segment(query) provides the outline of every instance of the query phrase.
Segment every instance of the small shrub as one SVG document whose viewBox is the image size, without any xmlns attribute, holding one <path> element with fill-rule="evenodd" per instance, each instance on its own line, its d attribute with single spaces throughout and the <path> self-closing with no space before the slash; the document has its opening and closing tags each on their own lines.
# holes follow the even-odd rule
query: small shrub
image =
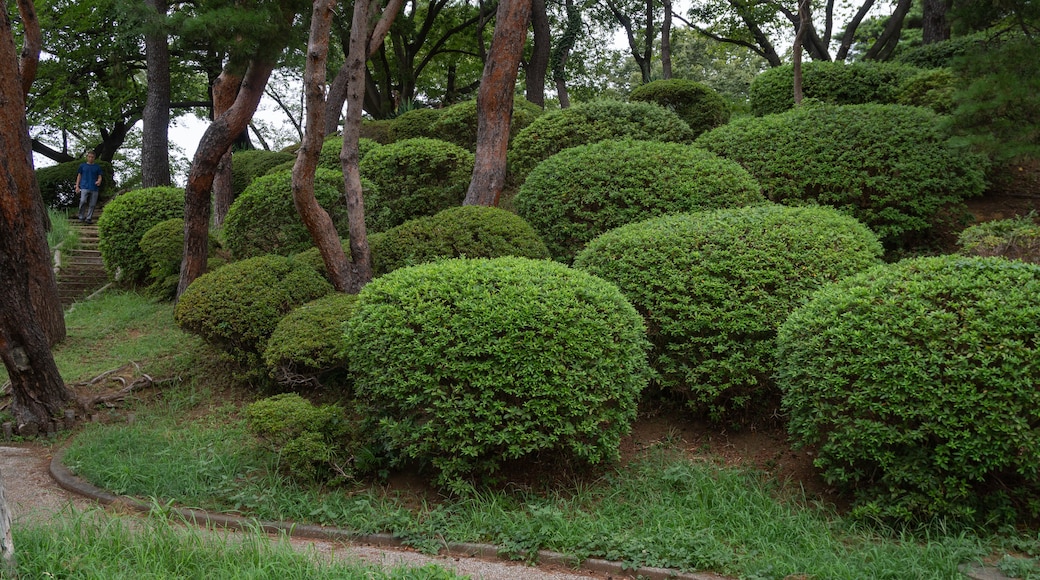
<svg viewBox="0 0 1040 580">
<path fill-rule="evenodd" d="M 752 420 L 770 416 L 777 409 L 779 396 L 770 380 L 776 330 L 789 314 L 819 287 L 878 263 L 881 249 L 875 236 L 859 222 L 830 208 L 791 208 L 775 204 L 660 217 L 615 229 L 593 240 L 575 261 L 575 266 L 616 284 L 645 318 L 653 348 L 651 358 L 659 387 L 680 396 L 691 408 L 717 421 Z"/>
<path fill-rule="evenodd" d="M 295 308 L 280 321 L 270 337 L 264 352 L 264 361 L 271 375 L 282 385 L 293 387 L 308 386 L 315 387 L 336 382 L 342 383 L 346 382 L 343 372 L 346 368 L 346 353 L 343 347 L 343 323 L 352 316 L 356 307 L 357 296 L 339 293 L 333 293 Z M 333 382 L 326 380 L 331 376 Z"/>
<path fill-rule="evenodd" d="M 80 201 L 80 195 L 75 192 L 75 185 L 79 167 L 83 160 L 76 160 L 47 167 L 43 167 L 35 170 L 36 177 L 44 204 L 48 207 L 56 209 L 77 208 Z M 111 198 L 117 188 L 113 176 L 112 165 L 108 162 L 99 160 L 95 162 L 103 167 L 104 175 L 99 192 L 99 205 L 105 200 Z"/>
<path fill-rule="evenodd" d="M 804 97 L 832 105 L 883 104 L 895 104 L 900 89 L 905 82 L 923 71 L 907 65 L 882 62 L 860 62 L 848 64 L 840 62 L 813 61 L 803 64 L 803 91 Z M 750 86 L 750 102 L 752 113 L 758 116 L 785 112 L 794 107 L 793 92 L 793 68 L 790 64 L 768 69 L 757 76 Z"/>
<path fill-rule="evenodd" d="M 150 286 L 146 289 L 146 293 L 161 300 L 172 300 L 175 296 L 179 280 L 180 267 L 182 262 L 184 241 L 184 219 L 174 218 L 157 223 L 143 235 L 139 244 L 151 267 L 148 278 L 151 282 Z M 217 255 L 220 243 L 210 234 L 208 253 L 211 262 L 221 260 Z"/>
<path fill-rule="evenodd" d="M 436 138 L 436 134 L 430 128 L 440 117 L 445 109 L 418 108 L 409 110 L 399 115 L 389 124 L 388 133 L 389 143 L 396 142 L 408 139 L 423 138 Z"/>
<path fill-rule="evenodd" d="M 231 263 L 196 279 L 182 294 L 175 308 L 175 321 L 183 330 L 198 335 L 207 342 L 223 350 L 249 370 L 261 367 L 261 358 L 271 334 L 281 319 L 296 307 L 333 292 L 332 286 L 311 267 L 281 256 L 267 255 Z"/>
<path fill-rule="evenodd" d="M 688 125 L 675 113 L 655 104 L 638 102 L 631 103 L 609 100 L 599 100 L 580 104 L 564 109 L 555 110 L 542 115 L 519 133 L 512 143 L 509 155 L 509 170 L 518 182 L 522 182 L 534 167 L 544 160 L 566 148 L 594 143 L 609 139 L 623 139 L 650 140 L 687 143 L 693 140 L 695 135 Z"/>
<path fill-rule="evenodd" d="M 292 172 L 283 172 L 257 178 L 231 205 L 224 222 L 224 234 L 226 246 L 235 260 L 266 254 L 288 255 L 300 252 L 314 245 L 311 236 L 294 205 L 291 184 Z M 316 174 L 314 187 L 316 200 L 328 213 L 338 231 L 346 233 L 348 226 L 348 219 L 346 203 L 343 193 L 343 178 L 341 173 L 320 168 Z"/>
<path fill-rule="evenodd" d="M 508 257 L 472 260 L 454 259 L 397 270 L 370 282 L 360 293 L 357 313 L 346 324 L 346 345 L 358 399 L 369 404 L 369 413 L 379 421 L 380 437 L 404 457 L 432 463 L 438 472 L 436 483 L 460 489 L 468 477 L 486 478 L 508 462 L 544 453 L 594 463 L 617 458 L 620 439 L 634 421 L 638 399 L 647 379 L 643 321 L 614 286 L 589 275 L 549 261 Z"/>
<path fill-rule="evenodd" d="M 128 191 L 116 197 L 106 205 L 98 220 L 99 249 L 107 272 L 110 277 L 119 279 L 129 284 L 133 284 L 144 281 L 150 270 L 151 264 L 139 244 L 145 233 L 158 223 L 173 218 L 183 218 L 185 198 L 183 189 L 171 187 L 157 187 Z"/>
<path fill-rule="evenodd" d="M 999 256 L 1040 264 L 1040 224 L 1034 211 L 1028 215 L 1009 219 L 988 221 L 965 229 L 959 236 L 958 241 L 962 254 L 978 256 Z"/>
<path fill-rule="evenodd" d="M 715 91 L 706 85 L 685 79 L 669 79 L 654 81 L 634 88 L 629 97 L 630 101 L 652 102 L 675 112 L 689 125 L 695 136 L 728 122 L 730 115 L 729 107 L 724 99 Z"/>
<path fill-rule="evenodd" d="M 474 155 L 457 145 L 433 139 L 409 139 L 381 147 L 369 153 L 359 164 L 362 176 L 372 181 L 376 190 L 365 198 L 366 225 L 373 232 L 382 231 L 418 217 L 432 215 L 444 209 L 461 204 L 465 196 L 474 167 Z"/>
<path fill-rule="evenodd" d="M 1037 516 L 1038 488 L 1035 477 L 1040 467 L 1040 393 L 1040 344 L 1040 266 L 1001 259 L 944 256 L 913 259 L 875 268 L 823 289 L 785 322 L 778 333 L 778 379 L 789 420 L 788 430 L 797 445 L 813 445 L 824 480 L 844 491 L 856 494 L 856 512 L 867 517 L 905 521 L 937 519 L 1002 522 Z"/>
<path fill-rule="evenodd" d="M 318 165 L 323 168 L 342 173 L 342 164 L 340 158 L 343 142 L 343 136 L 329 136 L 324 142 L 320 152 Z M 359 159 L 363 159 L 368 153 L 381 146 L 375 140 L 368 138 L 360 138 L 358 144 L 359 152 Z"/>
<path fill-rule="evenodd" d="M 889 247 L 904 244 L 933 227 L 941 211 L 961 203 L 964 199 L 984 192 L 986 160 L 980 156 L 951 148 L 938 116 L 922 108 L 893 105 L 803 106 L 779 115 L 741 119 L 703 134 L 697 141 L 697 145 L 741 164 L 759 181 L 768 199 L 790 205 L 807 203 L 829 205 L 845 211 L 869 226 Z"/>
<path fill-rule="evenodd" d="M 381 275 L 399 268 L 449 258 L 490 258 L 513 256 L 540 259 L 549 258 L 549 252 L 533 228 L 517 215 L 498 208 L 474 206 L 460 206 L 441 211 L 433 216 L 419 218 L 404 223 L 370 239 L 370 244 L 374 274 Z"/>
<path fill-rule="evenodd" d="M 329 280 L 329 276 L 319 249 L 316 247 L 311 247 L 305 251 L 292 255 L 292 259 L 296 262 L 307 265 Z M 341 246 L 348 260 L 352 259 L 349 239 L 341 239 Z M 369 236 L 370 247 L 372 238 L 379 234 L 373 234 L 373 236 Z M 370 254 L 372 253 L 370 248 Z"/>
<path fill-rule="evenodd" d="M 363 119 L 360 132 L 361 138 L 367 138 L 384 145 L 393 142 L 389 135 L 391 126 L 395 123 L 393 119 L 381 119 L 377 120 L 367 119 Z"/>
<path fill-rule="evenodd" d="M 430 136 L 456 144 L 472 152 L 476 150 L 477 126 L 477 104 L 475 99 L 449 106 L 430 126 Z M 510 139 L 516 136 L 519 131 L 526 127 L 544 112 L 541 108 L 522 97 L 515 97 L 510 125 Z"/>
<path fill-rule="evenodd" d="M 615 227 L 665 214 L 741 206 L 765 201 L 758 183 L 737 163 L 688 145 L 653 141 L 602 141 L 598 143 L 566 149 L 539 164 L 530 174 L 514 200 L 517 213 L 531 224 L 542 237 L 554 258 L 568 264 L 589 240 Z"/>
<path fill-rule="evenodd" d="M 315 405 L 297 393 L 284 393 L 254 402 L 246 408 L 247 425 L 251 433 L 262 441 L 269 450 L 279 455 L 281 470 L 295 479 L 305 482 L 325 482 L 346 463 L 342 439 L 347 435 L 349 428 L 344 409 L 335 405 Z"/>
<path fill-rule="evenodd" d="M 939 114 L 949 114 L 953 108 L 953 97 L 956 86 L 956 78 L 950 69 L 934 69 L 922 72 L 904 82 L 897 93 L 896 102 L 901 105 L 927 107 Z"/>
<path fill-rule="evenodd" d="M 236 197 L 245 191 L 254 180 L 269 173 L 272 168 L 295 160 L 295 154 L 282 151 L 252 150 L 235 151 L 232 156 L 232 191 Z"/>
</svg>

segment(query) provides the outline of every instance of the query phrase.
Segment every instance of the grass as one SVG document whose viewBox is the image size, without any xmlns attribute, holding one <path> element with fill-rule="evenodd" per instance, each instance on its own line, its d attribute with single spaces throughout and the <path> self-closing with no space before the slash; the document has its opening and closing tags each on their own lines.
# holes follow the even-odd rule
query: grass
<svg viewBox="0 0 1040 580">
<path fill-rule="evenodd" d="M 66 210 L 57 210 L 50 208 L 48 212 L 51 227 L 47 235 L 48 245 L 52 252 L 59 247 L 64 251 L 75 249 L 79 246 L 79 237 L 76 231 L 71 226 Z"/>
</svg>

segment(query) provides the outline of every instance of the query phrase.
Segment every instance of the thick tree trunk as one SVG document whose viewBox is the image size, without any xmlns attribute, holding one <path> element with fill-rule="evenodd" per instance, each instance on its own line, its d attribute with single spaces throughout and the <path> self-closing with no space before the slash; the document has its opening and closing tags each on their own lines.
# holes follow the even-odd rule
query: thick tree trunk
<svg viewBox="0 0 1040 580">
<path fill-rule="evenodd" d="M 529 64 L 526 69 L 525 84 L 526 100 L 544 108 L 545 104 L 545 83 L 550 57 L 551 40 L 550 35 L 550 27 L 545 0 L 532 0 L 531 19 L 533 34 L 532 52 Z"/>
<path fill-rule="evenodd" d="M 42 33 L 32 0 L 17 0 L 18 8 L 22 23 L 23 30 L 22 49 L 19 64 L 19 72 L 21 76 L 21 82 L 23 98 L 28 96 L 32 84 L 35 79 L 39 61 L 39 55 L 42 48 Z"/>
<path fill-rule="evenodd" d="M 498 7 L 492 43 L 484 69 L 478 96 L 478 129 L 473 176 L 463 205 L 496 206 L 505 184 L 510 124 L 513 106 L 513 91 L 526 37 L 526 27 L 531 9 L 531 0 L 501 0 Z"/>
<path fill-rule="evenodd" d="M 553 49 L 550 57 L 553 80 L 556 87 L 561 108 L 568 108 L 570 105 L 566 82 L 565 66 L 578 35 L 581 31 L 583 23 L 580 12 L 574 4 L 574 0 L 565 0 L 565 9 L 567 17 L 567 23 L 561 37 Z"/>
<path fill-rule="evenodd" d="M 811 23 L 809 11 L 809 0 L 800 0 L 798 6 L 799 24 L 794 43 L 793 50 L 792 64 L 793 72 L 793 97 L 795 105 L 801 105 L 803 98 L 803 88 L 802 59 L 803 45 Z"/>
<path fill-rule="evenodd" d="M 208 256 L 208 239 L 210 212 L 210 193 L 219 163 L 235 138 L 245 130 L 260 101 L 265 86 L 274 66 L 272 61 L 252 60 L 246 72 L 233 104 L 210 124 L 203 136 L 194 157 L 185 190 L 185 245 L 177 294 L 178 298 L 190 284 L 205 272 Z"/>
<path fill-rule="evenodd" d="M 171 90 L 169 47 L 164 28 L 148 32 L 145 37 L 147 72 L 147 91 L 143 117 L 142 154 L 141 164 L 142 185 L 146 187 L 169 186 L 172 182 L 169 160 L 169 133 Z M 145 4 L 161 19 L 165 17 L 167 8 L 166 0 L 145 0 Z"/>
<path fill-rule="evenodd" d="M 898 43 L 901 33 L 904 20 L 912 5 L 912 0 L 899 0 L 882 33 L 875 43 L 864 55 L 863 60 L 875 60 L 880 61 L 887 60 L 893 53 Z"/>
<path fill-rule="evenodd" d="M 348 74 L 345 67 L 341 67 L 334 78 L 326 94 L 324 131 L 325 135 L 333 135 L 339 130 L 340 124 L 343 114 L 343 108 L 346 101 Z"/>
<path fill-rule="evenodd" d="M 924 44 L 930 44 L 950 39 L 950 26 L 946 16 L 949 5 L 949 0 L 923 0 L 923 24 L 922 39 Z"/>
<path fill-rule="evenodd" d="M 662 71 L 662 79 L 672 79 L 672 74 L 671 49 L 670 34 L 672 19 L 672 4 L 671 0 L 664 0 L 664 15 L 662 23 L 661 51 Z"/>
<path fill-rule="evenodd" d="M 212 184 L 213 198 L 213 224 L 215 228 L 221 226 L 233 201 L 234 195 L 232 181 L 232 139 L 221 156 L 214 175 Z M 218 118 L 231 108 L 235 102 L 243 80 L 241 75 L 225 70 L 218 77 L 214 83 L 212 89 L 214 112 L 214 119 Z"/>
</svg>

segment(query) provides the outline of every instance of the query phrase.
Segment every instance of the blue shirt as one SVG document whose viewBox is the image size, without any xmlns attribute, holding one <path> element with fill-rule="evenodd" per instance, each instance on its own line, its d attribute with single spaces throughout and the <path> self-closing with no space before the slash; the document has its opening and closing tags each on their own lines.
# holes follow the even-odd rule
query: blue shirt
<svg viewBox="0 0 1040 580">
<path fill-rule="evenodd" d="M 91 191 L 98 190 L 99 186 L 97 184 L 98 178 L 103 175 L 103 170 L 101 166 L 96 163 L 93 164 L 84 162 L 79 165 L 78 173 L 81 177 L 79 183 L 80 189 Z"/>
</svg>

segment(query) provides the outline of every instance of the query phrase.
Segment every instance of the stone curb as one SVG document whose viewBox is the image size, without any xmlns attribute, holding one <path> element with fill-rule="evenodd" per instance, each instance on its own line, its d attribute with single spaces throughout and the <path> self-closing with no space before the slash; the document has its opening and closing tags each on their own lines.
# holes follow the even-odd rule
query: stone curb
<svg viewBox="0 0 1040 580">
<path fill-rule="evenodd" d="M 345 542 L 404 550 L 410 548 L 391 534 L 361 534 L 342 529 L 280 521 L 264 521 L 188 508 L 168 508 L 171 512 L 196 525 L 222 527 L 235 530 L 262 530 L 269 533 L 283 533 L 292 537 Z M 573 556 L 544 550 L 538 552 L 537 562 L 565 567 L 572 570 L 604 573 L 616 578 L 637 578 L 649 580 L 727 580 L 727 577 L 706 573 L 690 573 L 656 567 L 627 567 L 618 562 L 599 559 L 580 560 Z M 62 462 L 64 451 L 60 450 L 53 454 L 49 470 L 51 476 L 62 489 L 91 499 L 103 505 L 116 505 L 137 512 L 148 513 L 153 510 L 153 505 L 125 496 L 118 496 L 96 487 L 73 474 Z M 448 543 L 439 551 L 439 555 L 490 560 L 514 561 L 492 544 L 467 543 Z"/>
</svg>

